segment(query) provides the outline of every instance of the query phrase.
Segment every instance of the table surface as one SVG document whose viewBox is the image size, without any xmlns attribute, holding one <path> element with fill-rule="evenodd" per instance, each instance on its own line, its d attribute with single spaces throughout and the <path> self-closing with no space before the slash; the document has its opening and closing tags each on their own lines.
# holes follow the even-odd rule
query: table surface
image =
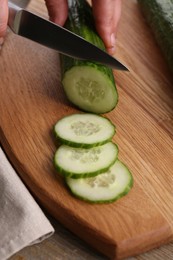
<svg viewBox="0 0 173 260">
<path fill-rule="evenodd" d="M 55 229 L 54 235 L 39 244 L 34 245 L 26 248 L 22 250 L 9 259 L 10 260 L 50 260 L 69 260 L 104 260 L 109 259 L 104 256 L 100 254 L 87 245 L 80 239 L 65 228 L 56 220 L 51 217 L 52 216 L 47 215 L 47 216 Z M 173 260 L 173 243 L 171 243 L 160 247 L 135 257 L 131 257 L 124 260 Z"/>
<path fill-rule="evenodd" d="M 46 213 L 51 222 L 55 229 L 55 233 L 53 236 L 39 244 L 28 247 L 22 250 L 9 259 L 11 260 L 32 259 L 32 260 L 37 259 L 66 259 L 84 259 L 108 259 L 104 256 L 103 256 L 91 248 L 85 243 L 80 239 L 65 228 L 57 221 L 50 216 Z M 173 243 L 171 243 L 161 247 L 145 253 L 135 257 L 128 258 L 128 260 L 136 260 L 134 259 L 143 260 L 156 260 L 154 259 L 160 260 L 164 259 L 165 260 L 173 260 Z M 40 14 L 45 16 L 45 7 L 43 3 L 40 5 L 42 0 L 38 0 L 36 1 L 32 0 L 31 2 L 30 9 L 39 11 Z M 40 6 L 42 6 L 41 10 Z"/>
</svg>

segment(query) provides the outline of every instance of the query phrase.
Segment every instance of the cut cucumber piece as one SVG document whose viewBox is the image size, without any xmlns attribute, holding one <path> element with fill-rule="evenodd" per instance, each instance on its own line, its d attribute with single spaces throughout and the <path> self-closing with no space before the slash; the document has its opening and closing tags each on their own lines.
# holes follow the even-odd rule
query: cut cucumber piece
<svg viewBox="0 0 173 260">
<path fill-rule="evenodd" d="M 67 176 L 74 178 L 88 177 L 95 176 L 108 170 L 109 167 L 113 165 L 117 158 L 118 154 L 118 146 L 111 142 L 106 143 L 106 144 L 99 146 L 87 149 L 85 148 L 76 148 L 65 145 L 61 145 L 58 149 L 55 154 L 54 161 L 55 166 L 58 171 L 64 175 Z"/>
<path fill-rule="evenodd" d="M 62 81 L 63 86 L 67 96 L 70 101 L 81 109 L 85 111 L 92 112 L 98 114 L 109 112 L 111 110 L 117 105 L 118 96 L 114 85 L 110 79 L 107 74 L 106 74 L 97 66 L 93 67 L 84 63 L 79 66 L 74 66 L 64 74 Z"/>
<path fill-rule="evenodd" d="M 116 105 L 118 101 L 118 95 L 116 87 L 113 73 L 112 69 L 98 63 L 94 62 L 87 61 L 75 59 L 64 55 L 60 55 L 61 59 L 62 83 L 66 94 L 69 100 L 78 107 L 82 110 L 99 114 L 108 112 L 112 110 Z M 84 0 L 70 0 L 68 4 L 69 4 L 69 16 L 65 26 L 67 29 L 77 34 L 98 47 L 103 50 L 106 50 L 103 42 L 97 33 L 94 25 L 94 21 L 91 8 L 88 3 Z"/>
<path fill-rule="evenodd" d="M 68 186 L 73 194 L 81 199 L 94 203 L 99 203 L 112 202 L 120 198 L 125 195 L 129 192 L 133 185 L 133 178 L 130 172 L 125 164 L 123 164 L 120 160 L 116 160 L 116 161 L 112 167 L 106 172 L 99 175 L 95 177 L 75 179 L 67 177 L 66 182 Z"/>
<path fill-rule="evenodd" d="M 54 131 L 56 135 L 60 140 L 61 142 L 70 146 L 84 148 L 90 148 L 96 146 L 102 145 L 109 141 L 111 141 L 112 138 L 115 133 L 115 127 L 111 122 L 110 120 L 104 117 L 98 115 L 90 114 L 72 114 L 72 115 L 64 117 L 61 119 L 55 124 Z"/>
</svg>

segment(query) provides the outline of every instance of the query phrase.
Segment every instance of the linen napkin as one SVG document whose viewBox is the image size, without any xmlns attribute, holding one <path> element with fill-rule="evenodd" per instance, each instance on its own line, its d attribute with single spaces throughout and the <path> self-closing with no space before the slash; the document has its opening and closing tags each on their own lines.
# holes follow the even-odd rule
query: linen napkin
<svg viewBox="0 0 173 260">
<path fill-rule="evenodd" d="M 48 237 L 53 234 L 54 230 L 52 226 L 49 221 L 44 214 L 27 189 L 22 182 L 6 157 L 3 151 L 0 146 L 0 259 L 3 260 L 8 258 L 20 250 L 29 245 L 41 242 Z"/>
</svg>

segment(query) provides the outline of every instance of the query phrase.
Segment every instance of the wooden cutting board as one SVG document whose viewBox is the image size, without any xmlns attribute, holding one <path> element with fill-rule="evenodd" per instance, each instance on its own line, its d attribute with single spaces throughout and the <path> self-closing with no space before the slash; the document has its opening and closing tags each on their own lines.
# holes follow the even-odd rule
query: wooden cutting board
<svg viewBox="0 0 173 260">
<path fill-rule="evenodd" d="M 60 76 L 59 55 L 54 51 L 46 48 L 8 32 L 4 46 L 0 53 L 0 141 L 9 158 L 23 180 L 40 204 L 64 225 L 96 249 L 113 259 L 119 259 L 140 253 L 173 240 L 173 82 L 168 68 L 148 26 L 145 21 L 135 0 L 127 1 L 123 0 L 123 11 L 119 29 L 116 57 L 122 60 L 130 69 L 129 73 L 115 71 L 115 77 L 119 94 L 119 102 L 117 108 L 106 115 L 117 127 L 117 133 L 113 140 L 119 145 L 119 158 L 128 165 L 134 177 L 134 187 L 127 196 L 114 203 L 105 205 L 92 205 L 72 197 L 66 188 L 62 179 L 58 177 L 52 163 L 54 153 L 56 149 L 56 143 L 52 131 L 53 126 L 59 118 L 74 112 L 79 112 L 67 100 L 60 82 Z M 46 17 L 46 10 L 41 0 L 31 2 L 29 8 Z"/>
</svg>

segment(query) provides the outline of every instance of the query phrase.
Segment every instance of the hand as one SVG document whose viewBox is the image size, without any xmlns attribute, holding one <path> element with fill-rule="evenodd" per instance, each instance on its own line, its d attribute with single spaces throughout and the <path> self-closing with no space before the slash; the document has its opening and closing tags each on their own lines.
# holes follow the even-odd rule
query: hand
<svg viewBox="0 0 173 260">
<path fill-rule="evenodd" d="M 94 14 L 96 28 L 100 36 L 104 42 L 108 52 L 111 54 L 113 54 L 115 50 L 116 37 L 118 24 L 121 14 L 121 0 L 92 0 L 93 12 L 93 16 Z M 50 18 L 50 20 L 58 24 L 63 26 L 68 15 L 68 9 L 67 0 L 45 0 L 48 10 Z"/>
<path fill-rule="evenodd" d="M 121 0 L 96 0 L 92 0 L 93 10 L 94 17 L 97 30 L 99 34 L 103 40 L 107 49 L 110 54 L 113 54 L 115 50 L 116 36 L 118 24 L 120 18 L 121 12 Z M 68 15 L 68 9 L 67 0 L 45 0 L 48 10 L 50 18 L 52 21 L 63 26 Z M 5 34 L 7 25 L 8 15 L 8 5 L 7 0 L 0 0 L 0 46 L 3 42 L 3 38 Z M 100 2 L 98 6 L 98 1 Z"/>
<path fill-rule="evenodd" d="M 8 4 L 7 0 L 0 0 L 0 47 L 3 43 L 3 38 L 5 35 L 7 25 L 8 15 Z"/>
</svg>

